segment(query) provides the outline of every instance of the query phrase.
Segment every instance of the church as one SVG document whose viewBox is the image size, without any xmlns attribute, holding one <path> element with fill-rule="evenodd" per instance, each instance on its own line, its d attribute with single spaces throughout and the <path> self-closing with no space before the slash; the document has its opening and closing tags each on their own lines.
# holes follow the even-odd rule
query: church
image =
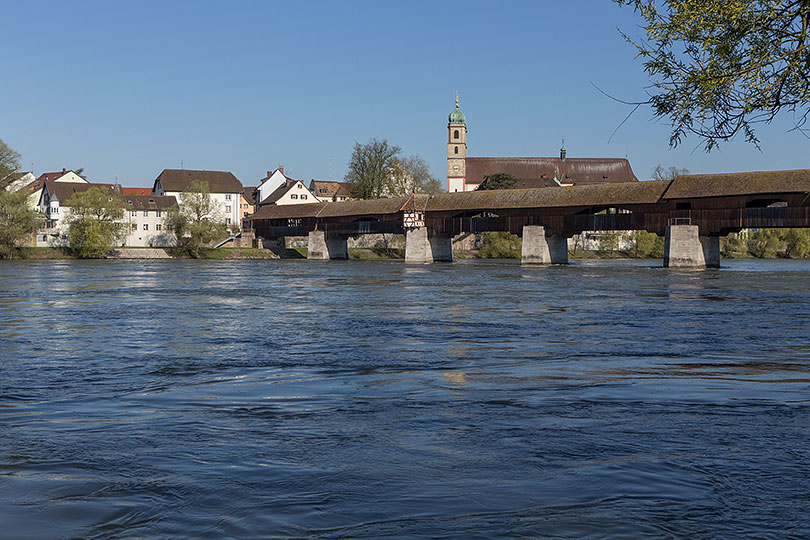
<svg viewBox="0 0 810 540">
<path fill-rule="evenodd" d="M 564 141 L 558 157 L 467 157 L 467 127 L 465 115 L 460 110 L 457 97 L 455 110 L 450 113 L 448 120 L 448 192 L 474 191 L 483 181 L 485 176 L 497 173 L 508 173 L 519 179 L 514 189 L 611 183 L 638 182 L 626 158 L 567 158 Z"/>
</svg>

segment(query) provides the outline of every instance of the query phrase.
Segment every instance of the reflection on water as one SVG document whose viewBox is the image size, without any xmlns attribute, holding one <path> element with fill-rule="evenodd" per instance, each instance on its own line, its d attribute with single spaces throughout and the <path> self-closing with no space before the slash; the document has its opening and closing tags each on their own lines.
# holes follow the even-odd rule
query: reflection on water
<svg viewBox="0 0 810 540">
<path fill-rule="evenodd" d="M 462 262 L 451 265 L 410 265 L 399 262 L 312 263 L 305 261 L 141 261 L 97 262 L 59 261 L 0 264 L 0 430 L 0 536 L 11 538 L 435 537 L 688 538 L 808 538 L 810 460 L 809 375 L 810 264 L 802 261 L 731 261 L 721 271 L 668 271 L 643 261 L 585 261 L 567 267 L 527 268 L 511 263 Z"/>
</svg>

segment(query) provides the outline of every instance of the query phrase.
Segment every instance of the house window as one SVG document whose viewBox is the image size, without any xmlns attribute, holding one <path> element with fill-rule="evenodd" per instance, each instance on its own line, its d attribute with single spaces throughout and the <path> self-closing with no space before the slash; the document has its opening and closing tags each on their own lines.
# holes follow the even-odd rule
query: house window
<svg viewBox="0 0 810 540">
<path fill-rule="evenodd" d="M 226 200 L 231 200 L 231 196 L 230 194 L 226 194 L 225 197 Z"/>
<path fill-rule="evenodd" d="M 300 198 L 303 199 L 307 199 L 307 195 L 303 194 L 302 194 Z"/>
<path fill-rule="evenodd" d="M 137 211 L 133 210 L 131 212 L 131 217 L 135 217 L 137 215 Z"/>
<path fill-rule="evenodd" d="M 149 215 L 149 214 L 148 210 L 144 210 L 146 211 L 143 211 L 143 217 L 148 217 Z"/>
<path fill-rule="evenodd" d="M 248 217 L 249 213 L 248 212 L 244 212 L 243 215 L 244 218 Z"/>
<path fill-rule="evenodd" d="M 231 212 L 231 207 L 230 205 L 226 205 L 225 209 L 227 213 L 228 212 Z"/>
<path fill-rule="evenodd" d="M 137 223 L 132 223 L 131 228 L 133 231 L 137 230 Z"/>
<path fill-rule="evenodd" d="M 145 223 L 144 225 L 143 223 L 143 230 L 145 231 L 149 229 L 149 225 Z"/>
<path fill-rule="evenodd" d="M 227 225 L 230 225 L 231 223 L 231 218 L 226 218 L 226 220 L 225 220 Z"/>
<path fill-rule="evenodd" d="M 292 199 L 297 199 L 298 197 L 298 195 L 296 194 L 291 194 L 290 197 Z"/>
<path fill-rule="evenodd" d="M 327 193 L 327 189 L 325 188 L 320 188 L 319 190 L 321 194 L 325 194 Z"/>
<path fill-rule="evenodd" d="M 51 210 L 52 213 L 58 213 L 59 209 L 58 207 L 53 207 Z"/>
<path fill-rule="evenodd" d="M 161 217 L 161 210 L 156 210 L 156 215 L 157 217 Z"/>
<path fill-rule="evenodd" d="M 156 224 L 155 228 L 157 232 L 158 231 L 161 231 L 162 227 L 161 224 Z"/>
<path fill-rule="evenodd" d="M 459 130 L 454 130 L 454 138 L 457 139 L 459 138 Z"/>
<path fill-rule="evenodd" d="M 182 200 L 182 195 L 183 195 L 182 193 L 178 193 L 178 196 L 177 194 L 178 199 Z"/>
</svg>

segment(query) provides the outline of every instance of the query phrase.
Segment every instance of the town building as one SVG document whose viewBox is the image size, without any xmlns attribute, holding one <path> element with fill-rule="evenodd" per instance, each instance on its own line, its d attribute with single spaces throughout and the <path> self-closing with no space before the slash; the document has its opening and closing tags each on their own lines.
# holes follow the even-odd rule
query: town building
<svg viewBox="0 0 810 540">
<path fill-rule="evenodd" d="M 248 225 L 246 221 L 248 217 L 254 213 L 256 209 L 256 197 L 258 189 L 257 187 L 245 187 L 240 198 L 240 206 L 242 217 L 242 225 L 243 229 Z"/>
<path fill-rule="evenodd" d="M 45 182 L 41 191 L 38 209 L 46 218 L 45 230 L 37 233 L 36 246 L 41 247 L 63 246 L 67 244 L 67 220 L 71 214 L 71 208 L 67 203 L 72 196 L 77 193 L 82 193 L 92 188 L 100 188 L 107 192 L 111 198 L 123 199 L 123 193 L 121 187 L 116 184 L 92 184 L 85 181 L 80 182 L 51 180 Z"/>
<path fill-rule="evenodd" d="M 299 180 L 288 179 L 286 183 L 280 186 L 259 203 L 259 206 L 272 205 L 279 205 L 302 204 L 318 203 L 323 202 L 316 196 Z"/>
<path fill-rule="evenodd" d="M 529 188 L 611 183 L 634 182 L 638 181 L 626 158 L 569 158 L 563 142 L 559 157 L 467 157 L 467 127 L 466 118 L 460 109 L 457 97 L 455 109 L 448 116 L 448 192 L 474 191 L 488 174 L 507 173 L 516 177 L 519 181 L 513 188 Z"/>
<path fill-rule="evenodd" d="M 240 226 L 242 221 L 241 204 L 241 199 L 244 188 L 242 184 L 231 172 L 223 171 L 211 171 L 164 169 L 154 181 L 152 192 L 159 196 L 174 196 L 178 203 L 182 204 L 183 193 L 193 182 L 199 182 L 207 185 L 211 199 L 218 204 L 225 225 Z"/>
<path fill-rule="evenodd" d="M 32 209 L 38 209 L 39 199 L 41 192 L 41 188 L 35 192 L 33 187 L 36 183 L 37 179 L 32 172 L 13 171 L 0 180 L 0 189 L 4 189 L 8 191 L 15 191 L 26 190 L 30 192 L 28 200 L 29 204 Z"/>
<path fill-rule="evenodd" d="M 259 180 L 255 196 L 256 205 L 260 205 L 266 199 L 275 191 L 282 186 L 288 185 L 293 180 L 284 174 L 284 167 L 280 167 L 273 171 L 268 171 L 266 177 Z"/>
<path fill-rule="evenodd" d="M 144 195 L 123 195 L 128 208 L 124 219 L 126 235 L 124 242 L 125 246 L 140 247 L 170 247 L 178 245 L 176 239 L 172 231 L 168 230 L 165 223 L 166 213 L 172 208 L 177 206 L 177 202 L 174 196 L 160 196 L 152 194 Z"/>
<path fill-rule="evenodd" d="M 351 191 L 352 183 L 348 182 L 324 181 L 320 181 L 312 179 L 309 185 L 309 190 L 319 198 L 323 202 L 335 202 L 351 200 Z"/>
</svg>

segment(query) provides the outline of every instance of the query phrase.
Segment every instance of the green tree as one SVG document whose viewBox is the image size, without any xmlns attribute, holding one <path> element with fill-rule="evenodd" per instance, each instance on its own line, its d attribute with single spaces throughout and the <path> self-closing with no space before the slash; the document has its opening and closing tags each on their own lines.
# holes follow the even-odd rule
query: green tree
<svg viewBox="0 0 810 540">
<path fill-rule="evenodd" d="M 707 152 L 741 132 L 748 142 L 759 145 L 753 127 L 756 123 L 770 123 L 782 110 L 794 113 L 797 128 L 801 129 L 810 111 L 810 44 L 807 39 L 810 22 L 810 0 L 613 0 L 618 4 L 631 6 L 642 17 L 647 39 L 635 39 L 624 33 L 625 37 L 636 49 L 652 82 L 647 102 L 656 116 L 668 119 L 672 126 L 670 145 L 677 146 L 688 133 L 698 135 Z"/>
<path fill-rule="evenodd" d="M 810 251 L 810 229 L 798 229 L 792 228 L 784 231 L 783 238 L 785 245 L 784 256 L 790 258 L 805 258 Z"/>
<path fill-rule="evenodd" d="M 204 182 L 194 181 L 183 191 L 180 204 L 168 211 L 164 222 L 177 239 L 178 245 L 185 245 L 194 258 L 199 258 L 201 247 L 207 243 L 225 238 L 228 234 L 228 229 L 222 217 L 219 204 L 211 198 L 208 184 Z"/>
<path fill-rule="evenodd" d="M 508 173 L 496 173 L 484 176 L 483 182 L 478 186 L 476 190 L 488 190 L 509 189 L 515 186 L 518 180 L 516 177 Z"/>
<path fill-rule="evenodd" d="M 747 242 L 745 236 L 741 233 L 732 233 L 721 239 L 720 246 L 721 252 L 723 257 L 734 258 L 744 257 L 748 253 L 747 248 Z"/>
<path fill-rule="evenodd" d="M 652 176 L 652 180 L 673 180 L 677 177 L 681 175 L 686 175 L 691 172 L 687 169 L 683 168 L 679 168 L 672 166 L 665 169 L 660 163 L 654 168 Z"/>
<path fill-rule="evenodd" d="M 81 192 L 74 193 L 63 205 L 70 208 L 70 214 L 66 220 L 68 224 L 68 242 L 71 249 L 76 255 L 82 258 L 99 258 L 105 255 L 123 238 L 125 227 L 123 221 L 124 214 L 127 206 L 123 199 L 117 194 L 111 193 L 108 188 L 96 186 Z"/>
<path fill-rule="evenodd" d="M 522 239 L 516 235 L 506 232 L 488 232 L 483 235 L 481 248 L 479 250 L 479 256 L 483 258 L 521 258 Z"/>
<path fill-rule="evenodd" d="M 19 169 L 20 165 L 20 154 L 9 147 L 6 144 L 1 138 L 0 140 L 0 180 L 1 180 L 13 172 Z"/>
<path fill-rule="evenodd" d="M 13 258 L 16 248 L 23 244 L 43 223 L 43 216 L 31 208 L 28 201 L 28 193 L 24 190 L 10 191 L 0 188 L 0 258 L 7 259 Z"/>
<path fill-rule="evenodd" d="M 777 229 L 761 229 L 750 234 L 748 241 L 748 250 L 754 257 L 761 258 L 772 258 L 776 256 L 781 249 L 782 245 L 782 232 Z"/>
<path fill-rule="evenodd" d="M 371 199 L 383 197 L 392 191 L 392 171 L 397 164 L 402 162 L 398 159 L 402 148 L 389 144 L 387 140 L 379 140 L 375 138 L 363 145 L 355 143 L 345 179 L 352 183 L 351 192 L 353 197 L 361 199 Z"/>
<path fill-rule="evenodd" d="M 618 246 L 619 234 L 612 232 L 604 232 L 599 234 L 597 252 L 601 255 L 605 255 L 609 253 L 612 253 L 618 250 Z"/>
<path fill-rule="evenodd" d="M 664 249 L 664 239 L 656 234 L 639 230 L 631 233 L 632 246 L 629 251 L 631 256 L 635 258 L 662 258 Z"/>
</svg>

